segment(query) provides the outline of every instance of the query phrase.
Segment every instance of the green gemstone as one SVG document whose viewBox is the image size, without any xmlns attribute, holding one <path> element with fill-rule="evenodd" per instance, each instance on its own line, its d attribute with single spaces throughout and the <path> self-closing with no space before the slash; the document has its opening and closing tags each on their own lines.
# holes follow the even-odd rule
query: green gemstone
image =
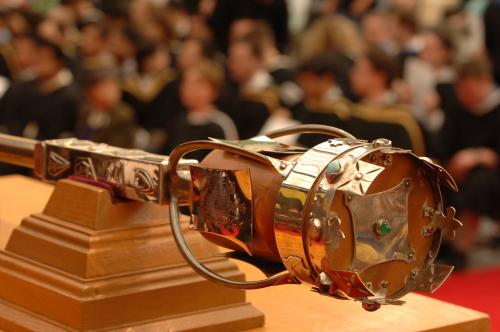
<svg viewBox="0 0 500 332">
<path fill-rule="evenodd" d="M 392 231 L 392 228 L 390 224 L 386 222 L 384 222 L 380 224 L 379 227 L 378 232 L 379 230 L 379 234 L 383 235 L 388 234 Z"/>
<path fill-rule="evenodd" d="M 341 165 L 339 161 L 331 161 L 333 162 L 329 163 L 326 169 L 326 176 L 329 178 L 336 176 L 340 173 L 341 169 Z"/>
</svg>

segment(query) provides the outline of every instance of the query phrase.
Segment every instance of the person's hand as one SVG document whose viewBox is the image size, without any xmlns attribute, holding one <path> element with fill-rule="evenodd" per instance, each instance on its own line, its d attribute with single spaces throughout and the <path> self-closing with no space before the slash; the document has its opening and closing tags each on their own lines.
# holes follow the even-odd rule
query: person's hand
<svg viewBox="0 0 500 332">
<path fill-rule="evenodd" d="M 497 167 L 499 161 L 498 156 L 495 151 L 491 149 L 483 147 L 484 148 L 470 148 L 461 150 L 454 154 L 448 164 L 447 168 L 451 175 L 460 183 L 474 167 L 479 166 L 483 166 L 489 168 L 493 168 Z"/>
<path fill-rule="evenodd" d="M 401 79 L 397 79 L 392 83 L 392 88 L 395 93 L 397 97 L 398 102 L 405 103 L 411 103 L 411 101 L 413 97 L 413 93 L 411 88 L 409 84 L 403 80 Z"/>
<path fill-rule="evenodd" d="M 478 154 L 479 154 L 480 164 L 485 167 L 490 168 L 494 168 L 498 167 L 499 163 L 499 157 L 497 153 L 493 150 L 489 148 L 483 147 L 484 148 L 480 148 L 476 149 Z"/>
<path fill-rule="evenodd" d="M 425 110 L 427 113 L 431 113 L 439 109 L 441 101 L 439 95 L 436 91 L 432 90 L 427 93 L 424 97 L 423 102 L 423 106 Z"/>
</svg>

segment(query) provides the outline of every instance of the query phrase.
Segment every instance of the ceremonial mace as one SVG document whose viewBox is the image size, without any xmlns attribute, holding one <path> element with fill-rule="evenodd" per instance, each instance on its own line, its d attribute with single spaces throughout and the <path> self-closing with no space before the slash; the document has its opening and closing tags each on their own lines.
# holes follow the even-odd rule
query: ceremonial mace
<svg viewBox="0 0 500 332">
<path fill-rule="evenodd" d="M 371 311 L 378 309 L 381 304 L 402 304 L 400 298 L 412 290 L 434 292 L 452 272 L 453 266 L 434 264 L 443 235 L 452 238 L 460 225 L 451 206 L 445 209 L 441 191 L 443 185 L 457 191 L 456 183 L 444 169 L 429 159 L 392 146 L 388 139 L 378 139 L 371 142 L 358 139 L 338 128 L 316 125 L 301 125 L 241 141 L 229 141 L 214 139 L 181 144 L 166 156 L 74 139 L 38 141 L 0 134 L 0 161 L 34 169 L 37 176 L 50 182 L 69 177 L 110 189 L 115 197 L 169 205 L 172 232 L 182 255 L 194 270 L 208 279 L 233 288 L 252 289 L 285 284 L 310 283 L 316 292 L 335 297 L 360 301 L 365 309 Z M 205 267 L 193 256 L 183 236 L 178 205 L 190 206 L 191 218 L 189 228 L 198 231 L 212 243 L 233 250 L 223 255 L 252 263 L 266 273 L 267 279 L 255 281 L 238 281 L 226 279 Z M 275 140 L 283 136 L 312 133 L 333 137 L 310 149 L 282 144 Z M 201 162 L 182 158 L 195 150 L 211 150 Z"/>
</svg>

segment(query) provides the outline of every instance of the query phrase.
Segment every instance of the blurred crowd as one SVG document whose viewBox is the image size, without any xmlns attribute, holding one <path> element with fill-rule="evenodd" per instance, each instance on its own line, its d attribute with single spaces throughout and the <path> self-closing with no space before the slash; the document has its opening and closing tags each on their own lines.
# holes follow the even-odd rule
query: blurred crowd
<svg viewBox="0 0 500 332">
<path fill-rule="evenodd" d="M 500 90 L 497 86 L 500 76 L 500 4 L 498 0 L 105 0 L 1 0 L 0 5 L 0 132 L 39 139 L 73 137 L 165 154 L 182 142 L 211 137 L 231 140 L 249 138 L 271 130 L 300 123 L 315 123 L 336 126 L 364 139 L 388 138 L 395 145 L 435 159 L 448 169 L 460 185 L 460 192 L 446 194 L 456 207 L 465 226 L 448 252 L 456 264 L 463 265 L 475 239 L 474 235 L 482 218 L 497 220 L 500 216 Z M 310 135 L 288 138 L 285 142 L 312 146 L 322 138 Z"/>
</svg>

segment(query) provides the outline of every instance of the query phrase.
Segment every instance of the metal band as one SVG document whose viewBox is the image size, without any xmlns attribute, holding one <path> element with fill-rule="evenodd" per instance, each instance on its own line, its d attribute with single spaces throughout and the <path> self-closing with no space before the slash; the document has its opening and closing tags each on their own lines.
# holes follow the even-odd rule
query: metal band
<svg viewBox="0 0 500 332">
<path fill-rule="evenodd" d="M 352 155 L 359 155 L 367 152 L 368 143 L 364 141 L 339 139 L 330 139 L 329 141 L 318 145 L 301 156 L 289 174 L 283 182 L 278 194 L 275 215 L 275 234 L 277 246 L 282 260 L 286 267 L 301 279 L 313 283 L 317 275 L 309 261 L 308 246 L 303 235 L 307 233 L 307 226 L 312 216 L 306 215 L 315 193 L 319 177 L 329 163 L 336 158 L 351 151 L 361 149 L 358 153 Z"/>
</svg>

